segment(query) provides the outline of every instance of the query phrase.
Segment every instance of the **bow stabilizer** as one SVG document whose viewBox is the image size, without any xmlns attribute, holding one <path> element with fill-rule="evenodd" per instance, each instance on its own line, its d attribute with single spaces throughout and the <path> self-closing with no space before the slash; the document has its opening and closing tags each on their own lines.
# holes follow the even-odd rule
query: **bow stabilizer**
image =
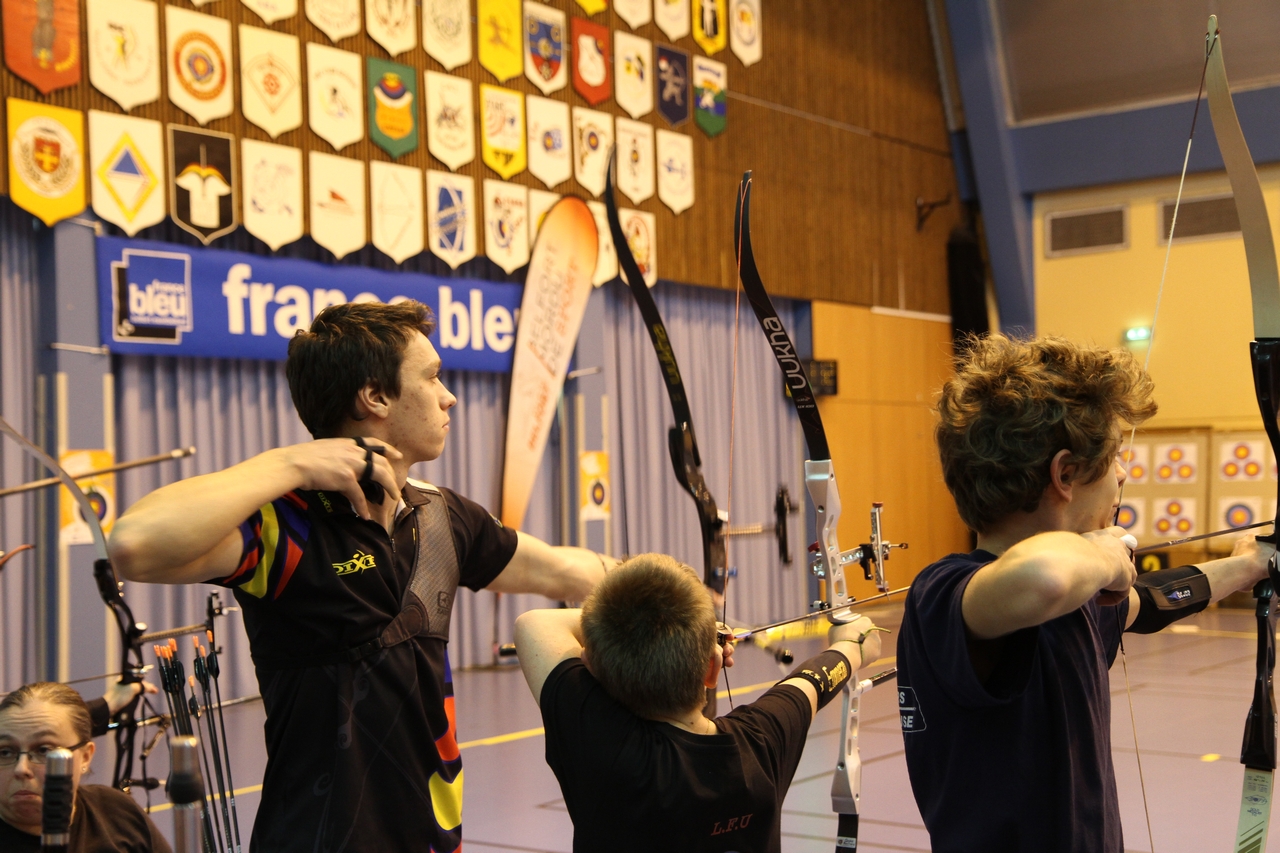
<svg viewBox="0 0 1280 853">
<path fill-rule="evenodd" d="M 883 596 L 890 593 L 883 566 L 892 548 L 904 548 L 908 545 L 883 541 L 881 523 L 882 503 L 873 503 L 871 513 L 871 541 L 847 552 L 840 551 L 837 534 L 841 505 L 828 443 L 813 391 L 803 364 L 760 278 L 751 243 L 750 221 L 751 171 L 747 171 L 741 180 L 735 208 L 735 241 L 739 278 L 782 373 L 804 433 L 810 456 L 804 463 L 806 485 L 815 508 L 819 539 L 810 549 L 814 551 L 813 570 L 822 585 L 824 598 L 813 605 L 834 624 L 856 620 L 860 616 L 850 608 L 856 602 L 850 595 L 843 567 L 856 562 L 862 566 L 867 580 L 873 580 Z M 845 684 L 842 697 L 842 726 L 840 749 L 832 784 L 832 806 L 838 817 L 836 852 L 857 848 L 862 763 L 858 744 L 860 697 L 865 691 L 897 674 L 895 670 L 887 670 L 871 678 Z"/>
<path fill-rule="evenodd" d="M 1280 452 L 1280 275 L 1272 233 L 1261 185 L 1235 110 L 1223 60 L 1220 34 L 1216 15 L 1209 18 L 1206 39 L 1206 89 L 1214 131 L 1232 189 L 1244 243 L 1251 291 L 1255 339 L 1249 347 L 1256 395 L 1265 431 L 1274 452 Z M 1257 633 L 1257 652 L 1254 691 L 1245 726 L 1241 756 L 1245 768 L 1242 800 L 1235 846 L 1237 853 L 1265 850 L 1269 823 L 1276 764 L 1276 705 L 1273 682 L 1277 620 L 1275 592 L 1280 589 L 1280 574 L 1274 554 L 1268 566 L 1268 577 L 1255 586 Z M 1257 539 L 1275 545 L 1278 540 L 1274 531 Z"/>
</svg>

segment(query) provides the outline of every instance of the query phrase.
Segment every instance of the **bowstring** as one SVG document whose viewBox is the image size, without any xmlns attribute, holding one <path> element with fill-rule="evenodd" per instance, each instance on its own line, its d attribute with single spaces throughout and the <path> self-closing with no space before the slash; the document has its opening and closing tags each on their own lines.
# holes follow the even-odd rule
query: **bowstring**
<svg viewBox="0 0 1280 853">
<path fill-rule="evenodd" d="M 740 332 L 741 299 L 742 289 L 740 280 L 742 233 L 742 216 L 738 216 L 738 231 L 735 249 L 736 260 L 735 269 L 735 296 L 731 375 L 728 493 L 726 501 L 726 507 L 725 564 L 725 578 L 722 622 L 727 626 L 728 622 L 729 581 L 730 577 L 730 545 L 733 537 L 729 535 L 732 527 L 733 482 L 736 416 L 736 405 Z M 731 711 L 734 706 L 731 688 L 726 667 L 722 669 Z M 738 201 L 740 211 L 746 194 L 740 188 Z"/>
<path fill-rule="evenodd" d="M 1205 59 L 1186 145 L 1177 193 L 1169 230 L 1162 270 L 1143 367 L 1143 373 L 1148 375 L 1162 301 L 1168 274 L 1174 235 L 1180 206 L 1183 196 L 1190 155 L 1207 73 L 1207 67 L 1215 36 L 1206 33 Z M 1117 607 L 1115 611 L 1119 638 L 1119 648 L 1137 764 L 1142 798 L 1150 848 L 1155 851 L 1153 832 L 1137 731 L 1135 709 L 1132 694 L 1123 637 L 1124 630 Z M 1131 425 L 1128 441 L 1128 451 L 1121 454 L 1125 476 L 1117 501 L 1117 521 L 1132 461 L 1137 423 Z"/>
</svg>

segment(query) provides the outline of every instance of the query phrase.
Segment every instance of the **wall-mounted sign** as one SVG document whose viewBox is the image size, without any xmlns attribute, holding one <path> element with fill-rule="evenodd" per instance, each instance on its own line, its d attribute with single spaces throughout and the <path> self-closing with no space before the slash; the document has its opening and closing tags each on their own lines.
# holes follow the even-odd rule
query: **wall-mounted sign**
<svg viewBox="0 0 1280 853">
<path fill-rule="evenodd" d="M 326 307 L 351 301 L 394 301 L 409 298 L 423 302 L 434 311 L 439 325 L 432 338 L 446 368 L 494 372 L 509 372 L 515 336 L 515 317 L 524 291 L 521 285 L 378 270 L 103 236 L 97 240 L 100 330 L 103 343 L 114 353 L 284 360 L 289 340 L 297 330 L 309 328 L 315 316 Z"/>
</svg>

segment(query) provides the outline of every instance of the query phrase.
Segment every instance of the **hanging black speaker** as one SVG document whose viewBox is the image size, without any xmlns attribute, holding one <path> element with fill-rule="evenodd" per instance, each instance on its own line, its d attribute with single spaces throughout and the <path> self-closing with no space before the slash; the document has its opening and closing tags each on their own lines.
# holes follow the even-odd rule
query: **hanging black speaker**
<svg viewBox="0 0 1280 853">
<path fill-rule="evenodd" d="M 986 269 L 978 236 L 972 228 L 966 225 L 959 225 L 952 231 L 947 244 L 948 279 L 953 341 L 957 345 L 969 335 L 986 335 L 990 330 L 986 296 Z"/>
</svg>

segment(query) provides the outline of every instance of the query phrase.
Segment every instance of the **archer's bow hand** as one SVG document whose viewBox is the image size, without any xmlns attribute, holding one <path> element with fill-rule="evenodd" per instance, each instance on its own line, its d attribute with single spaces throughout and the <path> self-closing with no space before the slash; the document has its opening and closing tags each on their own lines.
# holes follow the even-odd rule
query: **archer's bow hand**
<svg viewBox="0 0 1280 853">
<path fill-rule="evenodd" d="M 156 686 L 148 682 L 125 682 L 121 681 L 111 686 L 104 694 L 102 698 L 106 703 L 110 713 L 114 715 L 127 706 L 144 691 L 150 694 L 155 694 L 159 691 Z"/>
<path fill-rule="evenodd" d="M 854 668 L 861 669 L 881 657 L 881 633 L 887 633 L 887 629 L 878 627 L 868 617 L 862 616 L 850 622 L 833 625 L 828 633 L 828 641 L 833 647 L 840 643 L 856 644 L 859 648 L 860 657 Z"/>
<path fill-rule="evenodd" d="M 1255 535 L 1245 534 L 1235 544 L 1230 559 L 1242 559 L 1241 571 L 1245 573 L 1240 582 L 1239 589 L 1251 588 L 1256 583 L 1268 577 L 1268 565 L 1276 554 L 1276 544 L 1264 541 L 1259 541 Z"/>
</svg>

